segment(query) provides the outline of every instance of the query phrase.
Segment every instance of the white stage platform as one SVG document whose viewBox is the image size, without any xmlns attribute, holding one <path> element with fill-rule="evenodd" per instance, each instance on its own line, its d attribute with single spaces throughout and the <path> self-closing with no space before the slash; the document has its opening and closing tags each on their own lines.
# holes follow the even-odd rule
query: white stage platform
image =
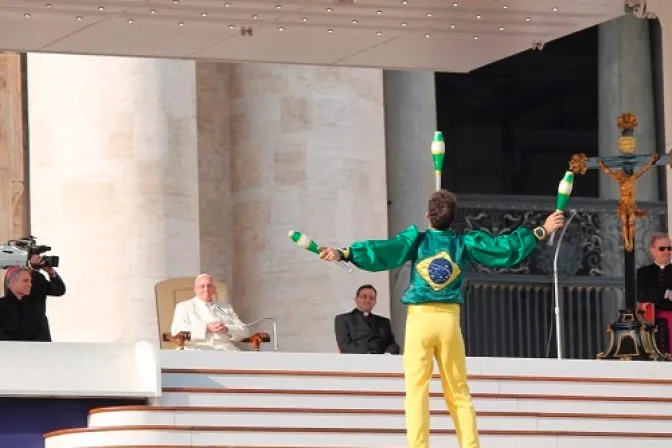
<svg viewBox="0 0 672 448">
<path fill-rule="evenodd" d="M 3 391 L 3 395 L 63 395 L 149 397 L 151 405 L 95 409 L 90 414 L 88 428 L 67 429 L 45 435 L 45 448 L 156 446 L 160 447 L 406 447 L 403 408 L 404 391 L 401 356 L 378 355 L 307 354 L 262 352 L 227 353 L 187 351 L 160 351 L 161 395 L 145 381 L 159 374 L 159 363 L 146 362 L 146 358 L 117 355 L 110 347 L 91 353 L 94 344 L 43 344 L 39 346 L 17 344 L 12 347 L 0 344 L 0 355 L 10 351 L 22 361 L 9 369 L 15 379 Z M 477 410 L 483 448 L 528 447 L 560 448 L 607 447 L 668 447 L 672 441 L 672 363 L 486 358 L 468 359 L 471 388 Z M 442 401 L 438 376 L 431 385 L 432 443 L 434 447 L 457 448 L 452 421 Z M 47 352 L 64 367 L 53 369 L 47 382 L 31 382 L 45 386 L 48 391 L 34 390 L 17 379 L 29 374 L 28 357 L 35 356 L 34 365 L 42 365 Z M 99 376 L 95 384 L 86 383 L 92 375 L 95 363 Z M 123 377 L 135 377 L 123 393 Z"/>
</svg>

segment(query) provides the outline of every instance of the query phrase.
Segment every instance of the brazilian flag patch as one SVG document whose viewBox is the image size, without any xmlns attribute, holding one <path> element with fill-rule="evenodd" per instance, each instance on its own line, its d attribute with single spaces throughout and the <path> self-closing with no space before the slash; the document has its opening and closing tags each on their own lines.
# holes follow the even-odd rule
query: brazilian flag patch
<svg viewBox="0 0 672 448">
<path fill-rule="evenodd" d="M 435 291 L 440 291 L 448 286 L 460 275 L 461 271 L 458 265 L 453 262 L 450 256 L 445 250 L 436 255 L 424 259 L 415 266 L 418 273 L 430 286 Z"/>
</svg>

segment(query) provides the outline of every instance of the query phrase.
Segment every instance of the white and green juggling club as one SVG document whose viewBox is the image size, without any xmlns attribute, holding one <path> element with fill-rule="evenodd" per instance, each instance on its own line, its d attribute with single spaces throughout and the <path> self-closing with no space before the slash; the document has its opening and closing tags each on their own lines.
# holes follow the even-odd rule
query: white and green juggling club
<svg viewBox="0 0 672 448">
<path fill-rule="evenodd" d="M 558 192 L 556 202 L 556 211 L 563 211 L 567 204 L 571 194 L 573 187 L 574 175 L 572 171 L 566 171 L 566 172 L 559 184 L 558 188 Z M 553 233 L 550 237 L 548 244 L 553 245 L 555 233 Z"/>
<path fill-rule="evenodd" d="M 441 190 L 441 177 L 442 171 L 445 155 L 445 143 L 443 135 L 441 131 L 436 131 L 431 145 L 431 150 L 434 164 L 435 176 L 435 187 L 436 191 Z"/>
<path fill-rule="evenodd" d="M 300 232 L 296 231 L 290 231 L 289 236 L 298 246 L 319 255 L 320 251 L 319 247 L 311 238 L 304 234 Z M 349 272 L 352 272 L 352 267 L 348 263 L 341 261 L 334 262 Z"/>
</svg>

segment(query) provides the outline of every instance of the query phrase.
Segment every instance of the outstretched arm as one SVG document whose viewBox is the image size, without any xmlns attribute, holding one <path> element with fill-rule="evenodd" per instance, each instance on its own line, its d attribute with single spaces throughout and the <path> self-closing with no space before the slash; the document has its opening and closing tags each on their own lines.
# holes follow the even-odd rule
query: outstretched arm
<svg viewBox="0 0 672 448">
<path fill-rule="evenodd" d="M 633 175 L 634 179 L 637 179 L 650 170 L 653 165 L 657 162 L 659 158 L 659 154 L 654 154 L 646 165 L 638 172 Z"/>
<path fill-rule="evenodd" d="M 344 249 L 326 248 L 321 248 L 320 258 L 329 261 L 344 260 L 352 263 L 362 270 L 373 272 L 392 270 L 399 267 L 412 258 L 416 251 L 420 234 L 416 226 L 411 226 L 407 229 L 389 240 L 375 240 L 359 241 Z"/>
<path fill-rule="evenodd" d="M 615 173 L 608 168 L 602 161 L 602 160 L 598 158 L 597 161 L 598 164 L 606 174 L 615 179 L 616 177 Z"/>
<path fill-rule="evenodd" d="M 546 239 L 547 235 L 561 228 L 564 222 L 562 212 L 556 211 L 547 218 L 543 227 L 537 227 L 534 231 L 524 227 L 517 229 L 510 234 L 493 237 L 482 231 L 474 231 L 467 233 L 464 237 L 465 250 L 471 262 L 493 267 L 512 267 L 524 260 L 534 249 L 538 240 Z"/>
</svg>

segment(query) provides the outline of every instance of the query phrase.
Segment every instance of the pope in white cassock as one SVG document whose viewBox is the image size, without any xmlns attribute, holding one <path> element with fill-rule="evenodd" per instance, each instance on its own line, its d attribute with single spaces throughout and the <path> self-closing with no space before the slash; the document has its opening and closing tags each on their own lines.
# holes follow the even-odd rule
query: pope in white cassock
<svg viewBox="0 0 672 448">
<path fill-rule="evenodd" d="M 209 274 L 201 274 L 196 278 L 194 287 L 195 297 L 177 304 L 174 313 L 171 330 L 173 336 L 182 331 L 187 331 L 191 333 L 191 341 L 185 344 L 186 349 L 238 351 L 239 349 L 233 342 L 239 342 L 250 335 L 250 331 L 239 318 L 230 304 L 225 302 L 221 303 L 214 300 L 216 295 L 216 285 L 214 279 Z"/>
</svg>

